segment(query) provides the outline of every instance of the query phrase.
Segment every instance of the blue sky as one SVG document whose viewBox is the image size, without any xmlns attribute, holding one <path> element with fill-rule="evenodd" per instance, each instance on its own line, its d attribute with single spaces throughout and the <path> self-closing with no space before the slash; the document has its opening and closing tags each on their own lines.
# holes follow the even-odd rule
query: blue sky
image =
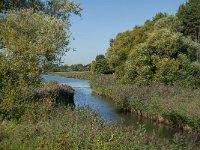
<svg viewBox="0 0 200 150">
<path fill-rule="evenodd" d="M 70 47 L 76 49 L 76 51 L 69 51 L 63 58 L 64 63 L 69 65 L 74 64 L 80 64 L 78 63 L 87 64 L 91 62 L 91 61 L 95 59 L 96 55 L 100 54 L 104 54 L 109 46 L 109 40 L 117 35 L 117 33 L 122 32 L 133 29 L 134 25 L 142 25 L 147 19 L 151 19 L 156 13 L 161 12 L 166 12 L 171 14 L 175 14 L 179 6 L 187 0 L 74 0 L 75 2 L 80 3 L 83 9 L 82 13 L 82 17 L 74 16 L 71 19 L 72 26 L 71 31 L 75 40 L 71 42 Z"/>
</svg>

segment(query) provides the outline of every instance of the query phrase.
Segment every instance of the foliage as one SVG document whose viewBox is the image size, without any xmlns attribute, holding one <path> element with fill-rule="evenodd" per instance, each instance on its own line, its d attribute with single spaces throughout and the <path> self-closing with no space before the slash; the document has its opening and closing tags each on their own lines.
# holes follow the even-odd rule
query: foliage
<svg viewBox="0 0 200 150">
<path fill-rule="evenodd" d="M 111 71 L 108 63 L 104 55 L 100 55 L 96 56 L 95 62 L 94 60 L 91 64 L 91 72 L 95 73 L 108 74 L 113 72 Z"/>
<path fill-rule="evenodd" d="M 29 1 L 20 0 L 21 4 L 19 1 L 10 1 L 4 0 L 1 2 L 0 31 L 0 59 L 1 57 L 0 66 L 0 113 L 7 118 L 20 118 L 22 114 L 26 112 L 29 108 L 28 105 L 33 103 L 35 89 L 39 87 L 41 82 L 40 78 L 41 74 L 45 72 L 45 67 L 49 64 L 60 62 L 60 58 L 66 51 L 70 50 L 67 48 L 70 38 L 69 26 L 70 26 L 69 20 L 70 14 L 80 14 L 81 8 L 80 10 L 79 4 L 63 0 L 53 1 L 44 1 L 37 0 Z M 65 90 L 64 86 L 62 90 Z"/>
<path fill-rule="evenodd" d="M 199 45 L 193 41 L 190 37 L 187 37 L 180 33 L 183 27 L 180 21 L 176 16 L 159 13 L 154 17 L 152 21 L 147 20 L 144 25 L 145 26 L 137 27 L 131 31 L 124 32 L 119 34 L 116 39 L 112 41 L 111 47 L 107 51 L 107 58 L 111 67 L 115 69 L 115 77 L 120 81 L 127 84 L 146 85 L 153 84 L 151 83 L 177 84 L 184 86 L 197 87 L 195 83 L 191 81 L 198 79 L 199 74 L 193 74 L 193 78 L 189 72 L 190 72 L 188 68 L 191 68 L 192 62 L 196 60 L 196 51 Z M 190 78 L 191 82 L 187 79 Z"/>
<path fill-rule="evenodd" d="M 71 87 L 67 85 L 59 85 L 58 83 L 51 81 L 53 82 L 46 82 L 42 83 L 41 87 L 34 93 L 34 99 L 41 101 L 50 107 L 59 106 L 74 106 L 74 89 Z"/>
<path fill-rule="evenodd" d="M 5 78 L 7 79 L 4 78 L 3 83 L 3 87 L 0 91 L 0 116 L 4 119 L 19 119 L 25 114 L 29 112 L 29 111 L 38 107 L 37 103 L 50 107 L 61 105 L 68 106 L 68 105 L 73 106 L 74 104 L 74 90 L 70 87 L 66 85 L 57 85 L 59 84 L 53 82 L 47 83 L 46 82 L 39 85 L 35 86 L 29 84 L 29 85 L 23 80 L 19 80 L 14 82 L 14 83 L 11 81 L 9 77 Z"/>
<path fill-rule="evenodd" d="M 81 64 L 75 64 L 68 66 L 70 65 L 66 65 L 52 64 L 47 64 L 45 67 L 48 72 L 64 72 L 79 71 L 90 71 L 90 64 L 85 65 Z"/>
<path fill-rule="evenodd" d="M 188 35 L 192 37 L 194 39 L 196 39 L 196 28 L 200 26 L 200 1 L 198 0 L 188 0 L 188 1 L 180 6 L 178 11 L 177 14 L 176 14 L 180 21 L 182 26 L 183 26 L 182 30 L 181 31 L 184 35 Z"/>
<path fill-rule="evenodd" d="M 29 8 L 31 8 L 35 10 L 46 13 L 44 14 L 52 15 L 60 19 L 66 20 L 67 22 L 71 14 L 80 15 L 80 13 L 82 9 L 80 8 L 80 4 L 78 4 L 72 1 L 66 0 L 45 0 L 47 1 L 41 0 L 2 0 L 0 3 L 0 12 L 2 13 L 6 13 L 10 10 L 31 9 Z"/>
<path fill-rule="evenodd" d="M 147 21 L 144 26 L 136 27 L 135 29 L 131 31 L 127 31 L 123 33 L 119 33 L 116 38 L 112 42 L 111 47 L 107 50 L 106 57 L 108 60 L 111 69 L 115 69 L 125 63 L 131 50 L 135 45 L 145 42 L 148 35 L 151 31 L 153 27 L 154 22 L 150 21 Z"/>
<path fill-rule="evenodd" d="M 9 10 L 12 9 L 20 9 L 20 8 L 22 9 L 33 8 L 37 10 L 41 10 L 44 9 L 44 3 L 40 0 L 2 0 L 0 3 L 0 12 L 4 12 Z"/>
<path fill-rule="evenodd" d="M 2 48 L 2 53 L 5 59 L 3 64 L 9 63 L 10 65 L 8 69 L 16 76 L 20 76 L 25 79 L 27 78 L 29 81 L 33 79 L 37 79 L 41 74 L 43 70 L 43 65 L 50 61 L 54 61 L 58 60 L 58 56 L 63 54 L 64 48 L 68 43 L 66 40 L 67 36 L 64 30 L 66 24 L 62 21 L 54 17 L 47 16 L 38 12 L 34 12 L 31 8 L 31 10 L 20 10 L 19 12 L 11 11 L 6 17 L 5 21 L 1 22 L 1 30 L 0 37 L 3 42 Z M 1 74 L 6 71 L 1 69 Z"/>
<path fill-rule="evenodd" d="M 34 89 L 38 87 L 36 87 L 32 86 L 32 87 L 25 82 L 21 79 L 18 79 L 18 80 L 14 82 L 8 77 L 6 79 L 4 76 L 3 81 L 1 77 L 1 86 L 2 86 L 0 90 L 0 115 L 3 119 L 5 118 L 9 119 L 13 118 L 18 119 L 30 108 L 29 105 L 31 105 L 33 103 L 33 99 Z"/>
</svg>

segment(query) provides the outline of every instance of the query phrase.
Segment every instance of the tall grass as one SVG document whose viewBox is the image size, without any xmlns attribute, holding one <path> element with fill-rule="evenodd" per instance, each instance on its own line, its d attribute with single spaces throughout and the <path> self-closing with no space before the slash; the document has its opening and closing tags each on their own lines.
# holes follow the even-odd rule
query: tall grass
<svg viewBox="0 0 200 150">
<path fill-rule="evenodd" d="M 195 89 L 195 90 L 172 86 L 157 85 L 143 86 L 137 87 L 139 86 L 117 84 L 114 79 L 110 76 L 103 75 L 99 75 L 93 77 L 91 81 L 91 85 L 94 91 L 94 92 L 110 97 L 117 106 L 122 109 L 133 112 L 148 118 L 167 124 L 190 131 L 194 130 L 196 131 L 200 131 L 200 89 Z"/>
<path fill-rule="evenodd" d="M 42 83 L 40 88 L 35 92 L 34 98 L 37 99 L 42 102 L 52 106 L 64 105 L 66 106 L 70 105 L 74 105 L 74 89 L 71 87 L 67 85 L 60 85 L 57 83 L 53 81 L 51 82 L 44 82 Z"/>
<path fill-rule="evenodd" d="M 21 118 L 21 120 L 17 122 L 12 120 L 4 122 L 0 124 L 0 149 L 18 149 L 22 150 L 33 149 L 50 149 L 54 150 L 75 149 L 86 149 L 84 150 L 92 149 L 96 150 L 105 149 L 113 150 L 130 149 L 144 150 L 167 149 L 181 149 L 194 150 L 200 148 L 197 141 L 194 137 L 182 136 L 177 135 L 172 141 L 165 140 L 161 140 L 154 136 L 148 137 L 145 131 L 142 127 L 138 130 L 137 130 L 132 127 L 123 127 L 117 124 L 108 124 L 96 113 L 89 110 L 75 109 L 73 110 L 69 108 L 68 109 L 59 107 L 60 108 L 49 108 L 41 104 L 35 113 L 30 113 Z M 34 119 L 36 114 L 38 116 L 36 120 Z"/>
</svg>

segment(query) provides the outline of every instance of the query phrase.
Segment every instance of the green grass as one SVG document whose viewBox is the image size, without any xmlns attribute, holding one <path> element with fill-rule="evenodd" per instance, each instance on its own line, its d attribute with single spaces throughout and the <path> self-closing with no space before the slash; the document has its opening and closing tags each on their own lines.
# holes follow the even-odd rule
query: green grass
<svg viewBox="0 0 200 150">
<path fill-rule="evenodd" d="M 63 76 L 69 78 L 75 78 L 79 79 L 88 80 L 91 78 L 92 74 L 90 71 L 79 71 L 81 72 L 75 71 L 71 71 L 73 72 L 52 72 L 48 73 L 48 75 L 52 75 Z"/>
<path fill-rule="evenodd" d="M 0 149 L 13 150 L 11 149 L 24 150 L 28 150 L 36 149 L 49 150 L 82 149 L 89 150 L 87 149 L 102 150 L 102 149 L 109 150 L 125 150 L 129 149 L 134 150 L 152 150 L 169 149 L 167 150 L 176 149 L 194 150 L 200 148 L 196 140 L 196 136 L 193 137 L 193 135 L 187 136 L 176 135 L 173 141 L 169 141 L 164 139 L 162 140 L 154 136 L 148 136 L 143 128 L 137 129 L 137 130 L 133 127 L 124 127 L 116 123 L 111 124 L 107 124 L 98 114 L 89 110 L 75 109 L 67 108 L 69 109 L 58 107 L 60 108 L 51 108 L 40 105 L 36 111 L 36 112 L 25 115 L 18 121 L 8 120 L 4 120 L 0 125 Z"/>
<path fill-rule="evenodd" d="M 142 86 L 138 87 L 133 85 L 127 85 L 117 84 L 111 76 L 103 75 L 99 75 L 93 77 L 91 81 L 91 85 L 94 91 L 95 92 L 100 94 L 106 96 L 110 97 L 115 104 L 120 108 L 124 110 L 131 111 L 138 114 L 138 115 L 170 125 L 190 131 L 200 131 L 200 89 L 195 89 L 195 90 L 178 87 L 172 86 L 156 85 L 146 86 Z"/>
<path fill-rule="evenodd" d="M 42 84 L 39 89 L 33 89 L 29 87 L 31 92 L 35 93 L 32 98 L 36 100 L 28 103 L 24 106 L 26 109 L 16 120 L 15 116 L 7 118 L 0 118 L 0 150 L 16 150 L 33 150 L 37 149 L 48 150 L 83 149 L 87 150 L 90 149 L 99 150 L 103 149 L 107 150 L 125 150 L 129 149 L 134 150 L 141 150 L 170 149 L 179 149 L 192 150 L 199 149 L 200 145 L 197 134 L 176 134 L 173 140 L 160 139 L 154 135 L 149 136 L 142 127 L 136 129 L 134 126 L 123 126 L 122 124 L 114 123 L 109 124 L 102 119 L 99 114 L 90 110 L 76 109 L 73 107 L 68 107 L 56 104 L 62 104 L 62 97 L 64 97 L 66 101 L 70 101 L 70 95 L 73 95 L 74 91 L 70 86 L 60 86 L 53 82 Z M 19 96 L 26 99 L 32 97 L 25 97 L 27 94 Z M 16 112 L 11 109 L 10 112 L 15 114 Z M 106 83 L 109 78 L 102 81 Z M 20 92 L 26 91 L 28 89 L 22 91 Z"/>
<path fill-rule="evenodd" d="M 67 85 L 60 85 L 56 82 L 52 81 L 50 82 L 46 82 L 42 83 L 40 88 L 37 90 L 36 91 L 34 95 L 34 99 L 38 99 L 38 101 L 41 101 L 49 105 L 55 106 L 62 105 L 68 106 L 69 105 L 74 105 L 74 89 L 71 87 Z"/>
</svg>

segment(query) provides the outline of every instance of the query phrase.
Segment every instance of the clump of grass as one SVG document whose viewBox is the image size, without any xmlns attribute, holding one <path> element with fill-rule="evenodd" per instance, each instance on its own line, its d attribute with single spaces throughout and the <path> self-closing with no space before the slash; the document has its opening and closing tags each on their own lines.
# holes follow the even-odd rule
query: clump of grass
<svg viewBox="0 0 200 150">
<path fill-rule="evenodd" d="M 59 107 L 55 108 L 48 108 L 44 105 L 40 105 L 40 106 L 37 110 L 37 114 L 40 114 L 36 121 L 32 118 L 36 113 L 31 113 L 21 118 L 21 120 L 17 122 L 12 120 L 4 122 L 0 124 L 0 149 L 54 149 L 58 150 L 63 149 L 109 149 L 113 150 L 124 149 L 139 149 L 143 150 L 146 149 L 150 150 L 161 149 L 198 149 L 199 147 L 196 142 L 194 138 L 189 138 L 194 140 L 189 140 L 188 137 L 189 136 L 185 137 L 177 135 L 174 140 L 170 141 L 166 140 L 161 140 L 154 136 L 148 137 L 145 131 L 142 127 L 138 130 L 137 130 L 132 127 L 123 127 L 116 123 L 112 124 L 108 124 L 96 113 L 90 110 L 76 109 L 73 110 L 69 108 L 67 109 Z"/>
<path fill-rule="evenodd" d="M 36 91 L 35 95 L 35 99 L 39 99 L 39 101 L 42 101 L 48 105 L 58 106 L 59 105 L 63 105 L 67 106 L 70 105 L 74 105 L 74 89 L 71 87 L 67 85 L 60 85 L 57 83 L 53 81 L 51 82 L 46 82 L 42 83 L 40 88 Z"/>
<path fill-rule="evenodd" d="M 69 78 L 73 78 L 85 80 L 90 80 L 92 75 L 93 74 L 89 71 L 72 71 L 70 72 L 51 72 L 47 74 L 51 75 L 55 75 L 62 76 Z"/>
<path fill-rule="evenodd" d="M 200 99 L 199 101 L 200 93 L 200 89 L 188 89 L 180 87 L 174 86 L 156 85 L 144 86 L 124 85 L 115 83 L 114 79 L 110 76 L 103 75 L 99 75 L 93 77 L 91 81 L 91 85 L 94 90 L 94 92 L 110 97 L 119 108 L 130 111 L 138 113 L 138 114 L 151 119 L 156 120 L 160 122 L 168 124 L 187 130 L 192 131 L 190 130 L 200 131 Z"/>
</svg>

